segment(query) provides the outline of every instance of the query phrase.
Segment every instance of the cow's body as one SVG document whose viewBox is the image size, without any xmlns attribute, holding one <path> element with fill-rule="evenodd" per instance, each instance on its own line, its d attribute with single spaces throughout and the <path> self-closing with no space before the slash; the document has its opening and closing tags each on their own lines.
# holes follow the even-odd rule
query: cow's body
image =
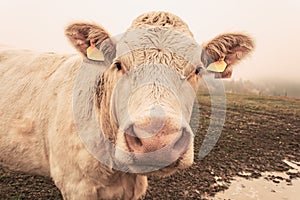
<svg viewBox="0 0 300 200">
<path fill-rule="evenodd" d="M 0 47 L 0 165 L 13 170 L 51 176 L 65 199 L 137 199 L 146 193 L 148 172 L 161 176 L 165 176 L 191 165 L 193 161 L 193 134 L 188 124 L 190 119 L 193 102 L 185 90 L 196 92 L 201 69 L 218 67 L 221 62 L 224 69 L 214 69 L 220 77 L 227 77 L 231 75 L 233 65 L 248 54 L 253 48 L 253 41 L 248 36 L 241 34 L 223 34 L 203 46 L 203 51 L 197 48 L 197 44 L 187 26 L 179 17 L 166 12 L 152 12 L 139 16 L 129 29 L 134 36 L 127 34 L 117 45 L 103 28 L 94 24 L 76 23 L 69 26 L 66 30 L 66 34 L 75 48 L 82 53 L 83 59 L 76 55 L 60 55 L 52 53 L 39 54 L 24 50 L 15 50 Z M 118 150 L 100 152 L 108 158 L 109 164 L 104 163 L 87 148 L 80 136 L 74 117 L 79 109 L 74 106 L 74 89 L 76 85 L 76 78 L 83 65 L 89 70 L 95 68 L 98 74 L 91 86 L 95 88 L 86 101 L 93 105 L 96 122 L 104 135 Z M 89 47 L 98 49 L 101 53 L 90 55 Z M 103 146 L 91 139 L 92 147 L 95 143 L 96 151 Z M 118 84 L 122 79 L 130 88 Z M 129 51 L 120 51 L 121 47 L 128 47 Z M 116 168 L 116 163 L 126 168 Z M 87 60 L 89 56 L 97 61 Z M 78 90 L 76 95 L 83 95 Z"/>
<path fill-rule="evenodd" d="M 59 188 L 69 188 L 70 191 L 61 191 L 67 193 L 77 195 L 76 198 L 81 198 L 92 199 L 92 197 L 97 197 L 99 192 L 99 197 L 120 198 L 124 195 L 128 198 L 136 197 L 144 193 L 147 185 L 145 177 L 138 177 L 135 175 L 128 175 L 114 172 L 105 168 L 100 162 L 90 155 L 84 147 L 76 131 L 73 120 L 72 99 L 74 83 L 79 69 L 82 65 L 82 58 L 77 55 L 59 55 L 51 53 L 38 54 L 33 52 L 21 50 L 14 50 L 5 48 L 1 48 L 0 53 L 0 81 L 2 84 L 0 91 L 1 96 L 0 103 L 0 128 L 1 132 L 0 137 L 0 165 L 7 167 L 12 170 L 38 174 L 52 177 Z M 62 185 L 69 179 L 68 184 L 74 184 L 67 187 Z M 78 196 L 76 190 L 81 190 L 82 196 Z M 133 195 L 134 187 L 138 190 Z M 74 199 L 70 194 L 67 198 Z"/>
<path fill-rule="evenodd" d="M 17 50 L 2 48 L 0 54 L 0 67 L 1 73 L 0 80 L 2 84 L 1 91 L 0 107 L 1 111 L 0 117 L 1 121 L 1 133 L 0 137 L 1 145 L 1 165 L 6 165 L 14 170 L 18 170 L 37 173 L 43 175 L 50 175 L 49 162 L 49 156 L 51 157 L 48 138 L 53 137 L 56 133 L 56 128 L 59 123 L 58 114 L 58 105 L 62 104 L 69 119 L 71 119 L 71 100 L 72 84 L 81 61 L 79 56 L 63 56 L 50 53 L 44 54 L 36 54 L 29 51 Z M 68 122 L 70 129 L 72 122 Z M 50 120 L 48 119 L 58 119 L 56 120 Z"/>
</svg>

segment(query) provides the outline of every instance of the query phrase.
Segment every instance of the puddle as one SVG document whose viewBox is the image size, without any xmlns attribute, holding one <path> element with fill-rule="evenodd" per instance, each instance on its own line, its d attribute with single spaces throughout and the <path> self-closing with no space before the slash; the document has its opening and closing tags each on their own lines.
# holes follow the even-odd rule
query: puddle
<svg viewBox="0 0 300 200">
<path fill-rule="evenodd" d="M 286 172 L 268 172 L 262 173 L 262 177 L 255 179 L 246 179 L 241 177 L 237 177 L 232 181 L 228 189 L 222 192 L 218 193 L 212 198 L 207 199 L 214 200 L 262 200 L 296 200 L 300 199 L 300 179 L 296 178 L 290 179 L 289 173 L 296 173 L 300 172 L 300 163 L 298 162 L 284 160 L 284 162 L 293 168 Z M 252 174 L 245 173 L 241 173 L 241 175 L 245 176 L 249 176 Z M 221 185 L 225 183 L 218 180 L 217 184 Z"/>
</svg>

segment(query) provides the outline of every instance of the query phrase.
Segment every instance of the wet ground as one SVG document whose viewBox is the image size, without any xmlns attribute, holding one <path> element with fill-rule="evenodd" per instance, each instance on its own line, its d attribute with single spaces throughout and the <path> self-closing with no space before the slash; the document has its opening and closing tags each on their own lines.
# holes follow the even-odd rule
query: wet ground
<svg viewBox="0 0 300 200">
<path fill-rule="evenodd" d="M 300 100 L 277 97 L 266 97 L 245 95 L 227 94 L 227 100 L 226 121 L 221 135 L 216 145 L 210 153 L 202 160 L 197 156 L 209 125 L 210 109 L 210 98 L 208 94 L 202 92 L 199 96 L 201 119 L 193 119 L 192 126 L 201 124 L 197 131 L 195 139 L 195 162 L 193 166 L 186 170 L 178 172 L 170 177 L 162 179 L 150 176 L 149 189 L 144 199 L 246 199 L 246 196 L 234 196 L 235 193 L 246 194 L 250 190 L 254 195 L 248 199 L 277 199 L 294 199 L 294 196 L 278 196 L 283 192 L 300 196 L 300 186 L 299 182 L 300 172 L 296 168 L 300 166 Z M 0 168 L 0 199 L 61 199 L 60 193 L 49 178 L 16 173 Z M 254 196 L 265 186 L 275 197 Z"/>
<path fill-rule="evenodd" d="M 231 181 L 229 188 L 226 190 L 218 193 L 210 200 L 236 199 L 249 200 L 265 199 L 276 200 L 295 200 L 299 199 L 300 183 L 300 179 L 291 178 L 290 174 L 296 173 L 300 172 L 300 162 L 290 162 L 284 159 L 284 162 L 293 168 L 285 172 L 263 172 L 261 177 L 256 179 L 250 178 L 246 179 L 242 177 L 235 177 L 233 181 Z M 252 174 L 242 173 L 240 174 L 244 176 L 250 175 Z M 224 184 L 224 183 L 216 181 L 220 184 Z"/>
</svg>

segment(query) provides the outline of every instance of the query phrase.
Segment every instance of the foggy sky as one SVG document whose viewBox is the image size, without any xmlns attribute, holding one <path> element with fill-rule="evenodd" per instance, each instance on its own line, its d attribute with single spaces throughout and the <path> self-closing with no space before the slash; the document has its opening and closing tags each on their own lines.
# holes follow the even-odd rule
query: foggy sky
<svg viewBox="0 0 300 200">
<path fill-rule="evenodd" d="M 50 51 L 62 53 L 74 53 L 75 51 L 64 36 L 64 27 L 73 21 L 86 21 L 100 24 L 113 35 L 121 34 L 129 27 L 132 20 L 139 15 L 148 11 L 159 10 L 171 12 L 182 18 L 188 24 L 196 39 L 200 44 L 207 41 L 220 33 L 237 31 L 247 33 L 253 36 L 256 42 L 256 48 L 253 54 L 234 69 L 233 78 L 237 79 L 241 78 L 253 80 L 278 80 L 283 81 L 290 80 L 296 84 L 300 84 L 300 61 L 300 1 L 296 0 L 275 1 L 268 1 L 254 0 L 250 1 L 230 0 L 223 1 L 219 0 L 202 1 L 198 0 L 120 0 L 108 0 L 104 1 L 98 0 L 75 1 L 65 0 L 53 0 L 49 1 L 31 0 L 22 1 L 16 0 L 0 0 L 0 43 L 20 48 L 24 48 L 39 51 Z"/>
</svg>

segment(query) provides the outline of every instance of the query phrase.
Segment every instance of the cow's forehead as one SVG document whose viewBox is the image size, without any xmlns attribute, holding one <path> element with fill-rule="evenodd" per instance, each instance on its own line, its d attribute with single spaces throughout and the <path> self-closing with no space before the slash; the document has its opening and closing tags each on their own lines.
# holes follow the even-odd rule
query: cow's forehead
<svg viewBox="0 0 300 200">
<path fill-rule="evenodd" d="M 145 13 L 136 18 L 132 23 L 131 27 L 129 29 L 147 28 L 156 27 L 160 27 L 172 29 L 192 37 L 193 35 L 190 31 L 187 24 L 179 17 L 173 14 L 166 12 L 158 11 L 155 11 L 151 12 Z"/>
<path fill-rule="evenodd" d="M 157 27 L 152 27 L 154 28 L 136 29 L 127 31 L 120 39 L 117 44 L 117 48 L 116 57 L 120 57 L 134 51 L 141 50 L 147 51 L 147 49 L 156 49 L 162 52 L 170 52 L 175 54 L 183 58 L 191 64 L 195 66 L 201 63 L 201 51 L 202 53 L 201 47 L 192 37 L 182 33 L 175 31 L 171 29 L 165 29 Z"/>
</svg>

